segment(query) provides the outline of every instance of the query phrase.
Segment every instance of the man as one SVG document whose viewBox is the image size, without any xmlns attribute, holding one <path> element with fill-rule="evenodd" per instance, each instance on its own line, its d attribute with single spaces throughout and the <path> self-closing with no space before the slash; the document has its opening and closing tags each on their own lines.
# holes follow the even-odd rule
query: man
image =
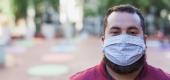
<svg viewBox="0 0 170 80">
<path fill-rule="evenodd" d="M 104 35 L 102 39 L 103 43 L 103 50 L 104 56 L 103 60 L 100 64 L 96 66 L 76 74 L 69 79 L 74 80 L 170 80 L 170 79 L 169 75 L 165 73 L 161 70 L 153 67 L 147 64 L 146 60 L 146 56 L 145 52 L 146 48 L 146 42 L 145 44 L 146 38 L 144 31 L 145 26 L 144 23 L 144 18 L 138 9 L 130 5 L 126 4 L 124 5 L 120 5 L 110 8 L 106 14 L 104 21 Z"/>
</svg>

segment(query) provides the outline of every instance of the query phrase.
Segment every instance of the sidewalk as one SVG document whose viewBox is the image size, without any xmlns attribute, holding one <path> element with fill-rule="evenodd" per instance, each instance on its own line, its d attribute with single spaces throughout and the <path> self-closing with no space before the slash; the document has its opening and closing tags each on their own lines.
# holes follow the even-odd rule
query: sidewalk
<svg viewBox="0 0 170 80">
<path fill-rule="evenodd" d="M 44 40 L 29 47 L 22 53 L 18 54 L 8 54 L 12 57 L 10 57 L 11 63 L 9 60 L 9 64 L 8 68 L 0 69 L 0 79 L 3 80 L 68 80 L 69 76 L 77 72 L 93 66 L 97 64 L 101 61 L 103 54 L 101 50 L 101 47 L 102 43 L 100 38 L 90 37 L 84 40 L 80 40 L 73 45 L 74 46 L 73 50 L 67 52 L 57 51 L 52 50 L 50 49 L 64 41 L 62 39 L 54 40 L 50 40 L 46 41 Z M 170 72 L 170 62 L 169 64 L 170 56 L 170 51 L 166 50 L 166 51 L 159 49 L 155 47 L 149 47 L 147 51 L 147 59 L 148 63 L 161 68 L 167 72 Z"/>
</svg>

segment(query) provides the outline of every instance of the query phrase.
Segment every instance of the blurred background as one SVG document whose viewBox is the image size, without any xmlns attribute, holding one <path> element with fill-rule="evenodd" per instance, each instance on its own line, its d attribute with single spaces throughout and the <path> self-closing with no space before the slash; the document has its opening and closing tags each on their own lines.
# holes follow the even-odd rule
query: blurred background
<svg viewBox="0 0 170 80">
<path fill-rule="evenodd" d="M 162 69 L 166 72 L 170 72 L 170 13 L 170 0 L 0 0 L 0 79 L 3 80 L 68 80 L 70 76 L 77 72 L 93 66 L 100 63 L 102 59 L 103 55 L 102 50 L 101 52 L 102 44 L 101 38 L 103 31 L 103 21 L 104 15 L 108 8 L 119 4 L 128 3 L 140 8 L 144 15 L 146 20 L 146 26 L 145 31 L 148 36 L 147 43 L 147 59 L 148 63 L 154 66 Z"/>
</svg>

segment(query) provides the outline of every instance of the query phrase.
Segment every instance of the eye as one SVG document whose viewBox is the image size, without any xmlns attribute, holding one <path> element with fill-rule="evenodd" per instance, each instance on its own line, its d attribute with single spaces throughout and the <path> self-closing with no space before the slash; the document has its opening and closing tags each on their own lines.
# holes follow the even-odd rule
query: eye
<svg viewBox="0 0 170 80">
<path fill-rule="evenodd" d="M 119 34 L 121 32 L 117 31 L 115 31 L 110 33 L 114 34 Z"/>
<path fill-rule="evenodd" d="M 130 35 L 135 35 L 139 34 L 138 30 L 131 30 L 126 33 Z"/>
<path fill-rule="evenodd" d="M 115 36 L 121 34 L 121 30 L 118 26 L 114 26 L 110 28 L 109 33 L 111 36 Z"/>
<path fill-rule="evenodd" d="M 115 36 L 121 34 L 121 31 L 112 31 L 109 33 L 113 36 Z"/>
<path fill-rule="evenodd" d="M 135 36 L 139 34 L 140 31 L 139 30 L 137 27 L 131 26 L 133 27 L 129 27 L 127 30 L 127 34 Z"/>
</svg>

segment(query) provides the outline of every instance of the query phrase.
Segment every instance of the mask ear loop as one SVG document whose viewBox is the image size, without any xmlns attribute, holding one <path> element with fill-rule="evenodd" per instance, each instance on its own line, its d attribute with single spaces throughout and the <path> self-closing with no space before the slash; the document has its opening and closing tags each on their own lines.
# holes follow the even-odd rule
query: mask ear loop
<svg viewBox="0 0 170 80">
<path fill-rule="evenodd" d="M 143 34 L 141 38 L 143 38 L 144 44 L 144 46 L 143 46 L 145 50 L 147 49 L 146 40 Z"/>
</svg>

